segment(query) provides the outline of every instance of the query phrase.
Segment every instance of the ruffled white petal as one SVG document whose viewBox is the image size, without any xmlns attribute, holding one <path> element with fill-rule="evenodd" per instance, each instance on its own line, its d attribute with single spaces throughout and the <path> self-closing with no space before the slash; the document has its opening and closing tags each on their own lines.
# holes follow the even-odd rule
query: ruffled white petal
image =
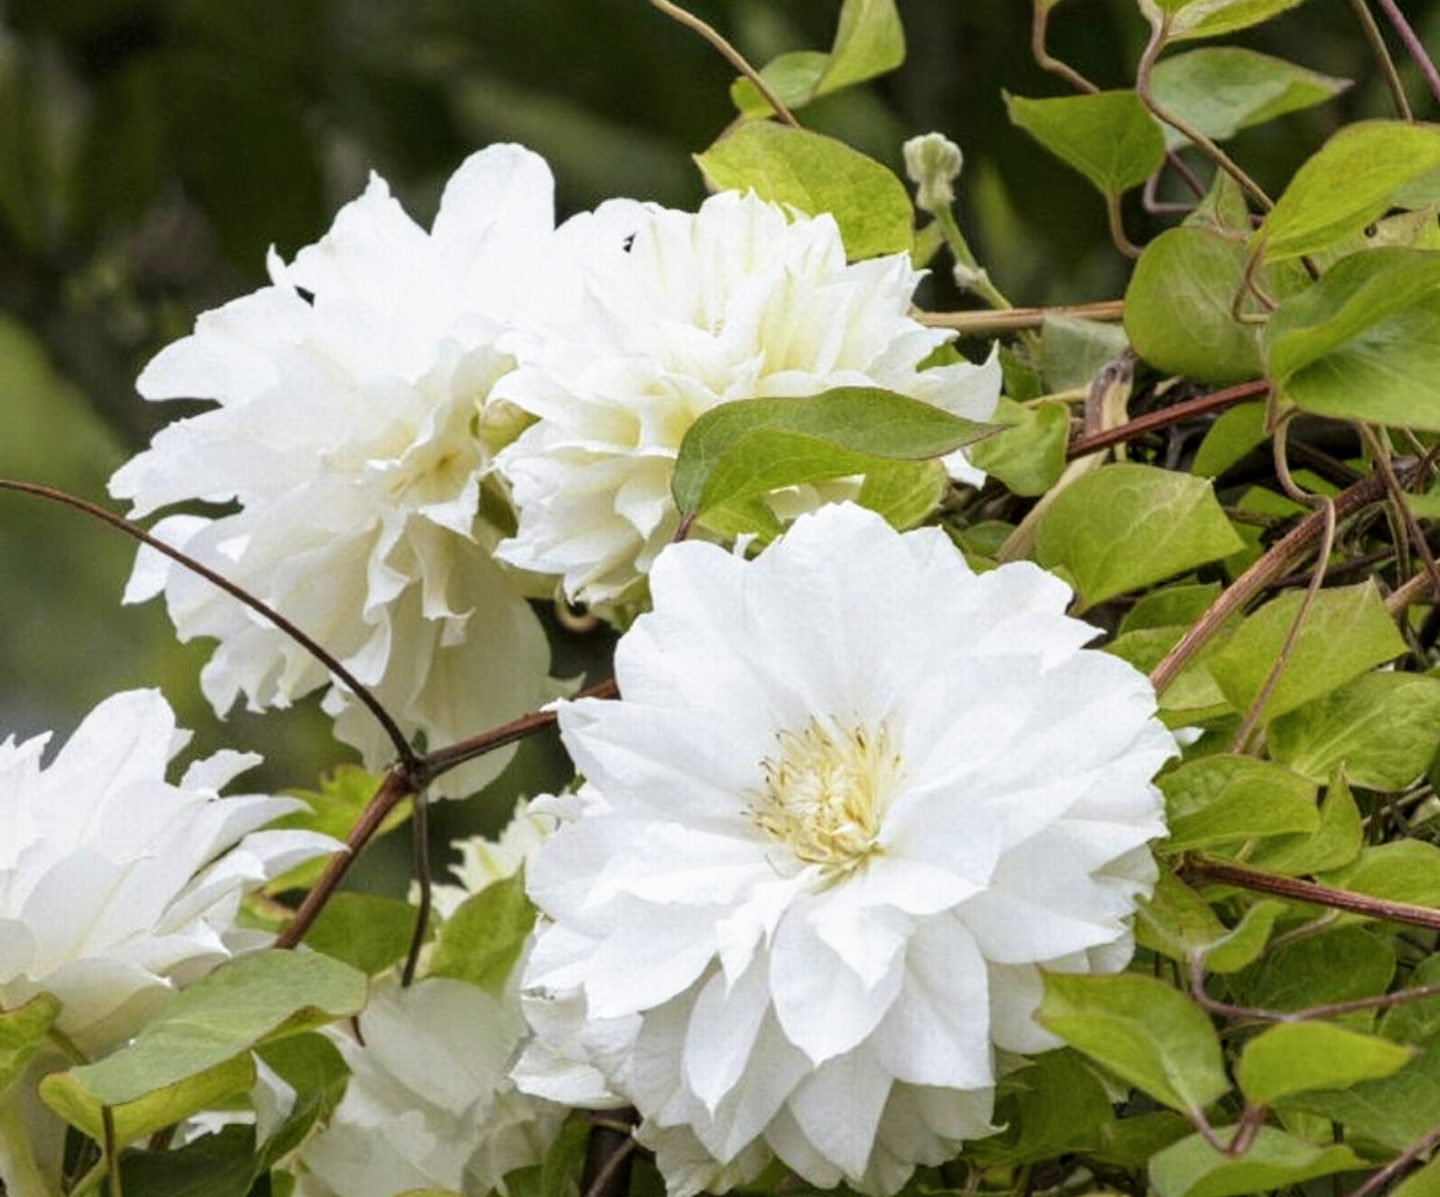
<svg viewBox="0 0 1440 1197">
<path fill-rule="evenodd" d="M 666 550 L 650 576 L 655 609 L 637 620 L 616 651 L 622 701 L 561 704 L 561 734 L 588 781 L 528 871 L 529 892 L 546 916 L 525 979 L 536 1039 L 521 1065 L 527 1089 L 633 1102 L 674 1197 L 742 1182 L 771 1154 L 817 1187 L 843 1183 L 875 1197 L 897 1192 L 916 1166 L 947 1160 L 965 1140 L 990 1133 L 997 1050 L 1037 1051 L 1055 1042 L 1031 1018 L 1040 998 L 1039 969 L 1116 972 L 1130 957 L 1129 916 L 1155 876 L 1146 843 L 1163 832 L 1160 797 L 1150 779 L 1174 750 L 1145 679 L 1123 663 L 1082 648 L 1094 631 L 1065 615 L 1069 590 L 1029 564 L 975 576 L 939 530 L 898 535 L 872 513 L 840 504 L 804 516 L 754 561 L 690 541 Z M 668 226 L 657 256 L 672 253 L 675 230 Z"/>
</svg>

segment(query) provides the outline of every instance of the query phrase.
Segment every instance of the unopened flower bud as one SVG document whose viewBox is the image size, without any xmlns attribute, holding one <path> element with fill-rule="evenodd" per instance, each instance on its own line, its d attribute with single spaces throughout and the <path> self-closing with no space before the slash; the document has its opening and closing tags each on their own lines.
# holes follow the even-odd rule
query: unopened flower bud
<svg viewBox="0 0 1440 1197">
<path fill-rule="evenodd" d="M 917 206 L 922 210 L 933 214 L 950 206 L 954 200 L 953 182 L 960 174 L 964 158 L 959 147 L 942 134 L 933 132 L 912 138 L 905 143 L 903 149 L 907 175 L 917 186 Z"/>
</svg>

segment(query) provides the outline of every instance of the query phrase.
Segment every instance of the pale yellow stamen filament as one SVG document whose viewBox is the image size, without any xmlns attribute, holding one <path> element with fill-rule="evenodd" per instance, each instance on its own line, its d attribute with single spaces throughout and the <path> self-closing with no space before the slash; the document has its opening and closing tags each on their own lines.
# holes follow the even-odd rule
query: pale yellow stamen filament
<svg viewBox="0 0 1440 1197">
<path fill-rule="evenodd" d="M 813 718 L 801 730 L 780 732 L 776 754 L 761 761 L 763 783 L 747 810 L 753 823 L 785 848 L 800 865 L 818 865 L 828 882 L 847 876 L 880 849 L 879 838 L 885 810 L 898 785 L 902 765 L 883 723 L 877 733 L 858 727 L 843 731 Z"/>
</svg>

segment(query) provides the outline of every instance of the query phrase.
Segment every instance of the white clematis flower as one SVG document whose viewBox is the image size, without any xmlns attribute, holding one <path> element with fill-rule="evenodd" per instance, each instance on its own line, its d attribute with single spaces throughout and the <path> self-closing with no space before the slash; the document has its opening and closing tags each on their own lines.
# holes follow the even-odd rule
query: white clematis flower
<svg viewBox="0 0 1440 1197">
<path fill-rule="evenodd" d="M 457 980 L 429 977 L 404 990 L 387 985 L 375 992 L 360 1019 L 360 1041 L 336 1029 L 331 1031 L 352 1071 L 344 1099 L 325 1129 L 302 1147 L 299 1197 L 384 1197 L 418 1188 L 443 1188 L 481 1197 L 502 1186 L 507 1172 L 541 1162 L 567 1116 L 568 1108 L 520 1091 L 508 1073 L 530 1033 L 520 1009 L 519 976 L 523 953 L 497 996 Z M 555 826 L 555 818 L 532 809 L 555 799 L 521 803 L 497 842 L 477 837 L 460 843 L 464 860 L 451 870 L 461 884 L 435 886 L 433 908 L 448 919 L 467 898 L 515 875 Z"/>
<path fill-rule="evenodd" d="M 495 393 L 540 418 L 496 458 L 511 484 L 520 520 L 516 536 L 501 543 L 496 555 L 528 570 L 559 575 L 571 600 L 604 601 L 622 596 L 646 571 L 677 528 L 669 483 L 680 443 L 694 420 L 718 405 L 736 400 L 809 396 L 840 386 L 882 387 L 981 421 L 993 412 L 1002 380 L 995 355 L 982 367 L 963 362 L 919 372 L 918 365 L 954 334 L 922 326 L 907 314 L 919 278 L 904 254 L 847 265 L 838 228 L 831 217 L 808 218 L 748 195 L 726 192 L 708 199 L 696 215 L 618 200 L 566 223 L 559 234 L 584 269 L 585 296 L 576 313 L 523 358 L 523 367 L 499 383 Z M 973 483 L 984 478 L 957 453 L 946 460 L 956 478 Z"/>
<path fill-rule="evenodd" d="M 303 806 L 298 800 L 261 796 L 219 797 L 218 790 L 260 758 L 228 750 L 190 765 L 178 785 L 165 781 L 167 766 L 189 739 L 158 691 L 133 691 L 112 696 L 94 709 L 46 767 L 40 761 L 49 736 L 0 743 L 0 1008 L 12 1008 L 46 990 L 61 1000 L 58 1028 L 89 1054 L 134 1034 L 170 990 L 204 973 L 231 954 L 227 942 L 243 894 L 310 858 L 337 850 L 343 845 L 313 832 L 256 829 Z"/>
<path fill-rule="evenodd" d="M 393 986 L 376 990 L 358 1021 L 363 1043 L 347 1036 L 336 1036 L 351 1073 L 344 1098 L 326 1128 L 301 1147 L 297 1197 L 388 1197 L 413 1190 L 443 1189 L 481 1197 L 499 1188 L 506 1173 L 541 1162 L 568 1111 L 519 1092 L 505 1075 L 526 1028 L 516 1000 L 499 1000 L 471 984 L 444 978 L 427 978 L 405 989 Z"/>
<path fill-rule="evenodd" d="M 898 1190 L 917 1165 L 943 1162 L 967 1139 L 989 1134 L 997 1049 L 1030 1053 L 1056 1044 L 1031 1018 L 1040 994 L 1038 966 L 1064 971 L 1118 971 L 1130 957 L 1129 915 L 1156 875 L 1146 842 L 1163 834 L 1162 803 L 1151 778 L 1175 749 L 1146 678 L 1123 661 L 1082 647 L 1096 631 L 1063 613 L 1071 594 L 1060 580 L 1025 562 L 976 576 L 940 529 L 897 534 L 878 516 L 845 503 L 805 515 L 754 561 L 694 541 L 667 548 L 650 575 L 654 610 L 638 619 L 616 649 L 620 701 L 584 700 L 560 705 L 561 734 L 586 782 L 576 814 L 541 847 L 528 871 L 530 894 L 550 922 L 541 932 L 525 976 L 540 1042 L 518 1070 L 524 1086 L 559 1098 L 624 1099 L 638 1108 L 673 1195 L 750 1180 L 773 1154 L 814 1185 L 845 1184 L 882 1197 Z"/>
<path fill-rule="evenodd" d="M 329 233 L 287 265 L 271 251 L 271 285 L 199 318 L 195 332 L 159 353 L 137 384 L 145 398 L 208 397 L 219 407 L 171 425 L 111 479 L 112 494 L 133 501 L 135 516 L 194 499 L 239 507 L 214 519 L 179 514 L 160 521 L 154 533 L 239 583 L 318 639 L 379 697 L 408 734 L 422 730 L 433 748 L 507 721 L 557 692 L 547 680 L 548 648 L 539 622 L 487 551 L 493 536 L 479 520 L 479 489 L 485 463 L 476 420 L 496 381 L 514 366 L 515 321 L 543 302 L 535 282 L 552 274 L 553 182 L 544 161 L 517 146 L 494 146 L 471 157 L 448 183 L 431 232 L 416 225 L 373 174 L 365 194 L 342 209 Z M 163 592 L 180 637 L 211 636 L 219 642 L 201 677 L 205 694 L 222 715 L 243 693 L 251 710 L 281 706 L 328 683 L 326 670 L 269 623 L 167 559 L 142 548 L 125 600 L 140 601 Z M 342 738 L 358 747 L 373 768 L 394 755 L 372 718 L 345 690 L 332 684 L 323 701 Z M 494 776 L 510 757 L 503 750 L 449 774 L 435 786 L 439 794 L 467 793 Z"/>
</svg>

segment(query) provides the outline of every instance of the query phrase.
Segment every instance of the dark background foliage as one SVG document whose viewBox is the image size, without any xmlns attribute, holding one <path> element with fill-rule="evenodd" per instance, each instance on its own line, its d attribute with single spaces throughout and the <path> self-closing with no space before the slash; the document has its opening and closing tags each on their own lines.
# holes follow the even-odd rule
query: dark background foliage
<svg viewBox="0 0 1440 1197">
<path fill-rule="evenodd" d="M 13 0 L 0 6 L 0 474 L 47 481 L 101 500 L 109 473 L 186 405 L 140 403 L 133 378 L 158 347 L 187 332 L 196 313 L 260 285 L 269 246 L 287 256 L 325 231 L 335 208 L 360 191 L 371 168 L 383 174 L 417 219 L 428 220 L 445 180 L 467 153 L 494 140 L 520 140 L 548 157 L 558 178 L 561 215 L 621 194 L 692 207 L 704 192 L 689 159 L 728 124 L 730 68 L 706 45 L 641 0 Z M 836 95 L 806 111 L 807 125 L 837 134 L 897 169 L 904 138 L 938 128 L 964 147 L 961 219 L 992 275 L 1017 302 L 1036 304 L 1116 297 L 1128 266 L 1110 247 L 1099 197 L 1007 123 L 1001 94 L 1062 95 L 1066 85 L 1036 68 L 1029 51 L 1030 5 L 1022 0 L 900 0 L 911 49 L 905 69 L 875 86 Z M 63 736 L 97 700 L 120 688 L 159 684 L 207 747 L 259 747 L 270 760 L 257 785 L 303 785 L 341 755 L 315 711 L 214 723 L 194 681 L 207 646 L 177 647 L 159 604 L 124 610 L 117 603 L 132 554 L 129 545 L 79 516 L 0 495 L 0 729 L 26 735 L 54 726 Z M 1232 150 L 1261 183 L 1275 191 L 1334 126 L 1360 115 L 1388 115 L 1386 92 L 1357 27 L 1351 0 L 1315 0 L 1245 36 L 1245 44 L 1357 82 L 1335 102 L 1241 135 Z M 1102 87 L 1127 85 L 1146 33 L 1133 0 L 1071 0 L 1055 10 L 1051 48 Z M 838 0 L 697 0 L 692 6 L 759 63 L 784 50 L 829 45 Z M 1402 4 L 1430 47 L 1440 47 L 1440 0 Z M 543 744 L 515 784 L 526 789 L 545 780 Z M 1132 238 L 1146 233 L 1148 217 L 1128 208 Z M 931 302 L 956 302 L 937 284 Z"/>
</svg>

